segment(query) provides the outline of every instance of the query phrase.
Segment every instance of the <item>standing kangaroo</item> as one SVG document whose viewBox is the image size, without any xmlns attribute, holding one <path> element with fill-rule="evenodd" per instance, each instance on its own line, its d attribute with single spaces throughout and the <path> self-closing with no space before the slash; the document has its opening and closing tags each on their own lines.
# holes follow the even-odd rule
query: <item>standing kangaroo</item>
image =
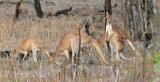
<svg viewBox="0 0 160 82">
<path fill-rule="evenodd" d="M 102 33 L 101 36 L 98 41 L 99 45 L 104 46 L 104 42 L 105 43 L 108 41 L 110 41 L 110 44 L 112 52 L 112 54 L 114 50 L 116 53 L 116 58 L 119 59 L 119 56 L 123 58 L 125 60 L 130 60 L 123 56 L 122 52 L 123 52 L 125 46 L 125 42 L 126 42 L 130 45 L 134 52 L 135 51 L 136 53 L 136 50 L 131 41 L 130 40 L 130 39 L 125 31 L 120 28 L 120 26 L 116 25 L 112 25 L 111 20 L 112 22 L 112 18 L 111 15 L 107 14 L 107 19 L 106 32 Z"/>
</svg>

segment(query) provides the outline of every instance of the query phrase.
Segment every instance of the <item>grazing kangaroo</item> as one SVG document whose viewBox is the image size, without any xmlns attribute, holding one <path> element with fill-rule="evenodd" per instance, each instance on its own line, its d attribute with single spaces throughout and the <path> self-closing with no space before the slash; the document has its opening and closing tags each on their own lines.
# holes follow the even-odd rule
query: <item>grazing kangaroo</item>
<svg viewBox="0 0 160 82">
<path fill-rule="evenodd" d="M 55 53 L 56 56 L 64 56 L 64 54 L 68 61 L 69 59 L 70 61 L 70 53 L 72 53 L 72 63 L 74 63 L 75 54 L 79 53 L 78 52 L 79 46 L 80 48 L 79 43 L 80 40 L 82 45 L 85 44 L 90 44 L 94 47 L 95 47 L 98 52 L 101 59 L 100 59 L 102 63 L 107 64 L 107 62 L 105 58 L 105 54 L 103 53 L 102 52 L 99 45 L 98 45 L 97 41 L 92 38 L 92 37 L 88 35 L 84 32 L 80 31 L 81 32 L 80 35 L 80 39 L 79 36 L 79 31 L 73 31 L 69 32 L 66 32 L 60 42 L 59 45 L 58 45 L 56 50 Z"/>
<path fill-rule="evenodd" d="M 43 51 L 44 50 L 49 57 L 48 51 L 44 48 L 47 48 L 44 46 L 44 42 L 40 39 L 36 37 L 29 37 L 25 39 L 24 39 L 20 45 L 15 49 L 12 51 L 11 57 L 15 57 L 14 58 L 19 56 L 20 55 L 24 55 L 22 59 L 23 61 L 27 56 L 28 54 L 32 53 L 33 55 L 34 61 L 38 62 L 37 61 L 37 56 L 36 56 L 38 51 Z"/>
</svg>

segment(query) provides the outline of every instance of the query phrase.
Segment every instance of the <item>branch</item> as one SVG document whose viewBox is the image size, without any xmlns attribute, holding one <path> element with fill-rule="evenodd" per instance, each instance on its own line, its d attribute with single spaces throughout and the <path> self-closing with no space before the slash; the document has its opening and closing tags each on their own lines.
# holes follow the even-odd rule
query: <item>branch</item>
<svg viewBox="0 0 160 82">
<path fill-rule="evenodd" d="M 54 16 L 58 16 L 62 14 L 66 15 L 70 15 L 68 14 L 72 9 L 72 7 L 70 7 L 70 8 L 57 11 L 54 15 Z"/>
</svg>

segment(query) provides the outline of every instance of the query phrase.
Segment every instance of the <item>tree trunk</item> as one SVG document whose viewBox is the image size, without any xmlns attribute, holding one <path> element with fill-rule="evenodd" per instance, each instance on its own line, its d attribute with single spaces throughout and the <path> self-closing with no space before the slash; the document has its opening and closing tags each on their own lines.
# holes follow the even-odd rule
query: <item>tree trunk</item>
<svg viewBox="0 0 160 82">
<path fill-rule="evenodd" d="M 43 16 L 43 12 L 41 7 L 40 0 L 34 0 L 34 4 L 36 11 L 38 17 L 42 18 Z"/>
<path fill-rule="evenodd" d="M 140 4 L 140 0 L 127 0 L 125 1 L 127 16 L 128 14 L 126 21 L 125 22 L 129 21 L 128 22 L 128 25 L 124 25 L 127 26 L 131 27 L 130 28 L 130 33 L 132 37 L 132 38 L 137 40 L 141 39 L 142 34 L 143 30 L 142 29 L 144 21 L 143 20 L 141 12 L 142 12 L 141 5 Z"/>
<path fill-rule="evenodd" d="M 153 16 L 154 15 L 154 11 L 156 12 L 155 8 L 154 10 L 154 5 L 155 5 L 153 1 L 151 0 L 125 0 L 123 4 L 125 4 L 125 12 L 126 10 L 125 15 L 126 17 L 124 22 L 126 27 L 129 27 L 130 31 L 130 35 L 131 35 L 133 39 L 138 40 L 142 39 L 142 35 L 144 34 L 141 34 L 147 32 L 151 31 L 150 28 L 150 20 Z"/>
</svg>

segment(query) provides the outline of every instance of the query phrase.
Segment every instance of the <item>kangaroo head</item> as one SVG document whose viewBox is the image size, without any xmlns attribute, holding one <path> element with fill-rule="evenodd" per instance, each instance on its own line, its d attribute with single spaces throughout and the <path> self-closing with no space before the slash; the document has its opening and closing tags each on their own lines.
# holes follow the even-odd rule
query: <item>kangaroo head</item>
<svg viewBox="0 0 160 82">
<path fill-rule="evenodd" d="M 106 14 L 107 24 L 110 24 L 112 21 L 112 16 L 107 12 Z"/>
</svg>

